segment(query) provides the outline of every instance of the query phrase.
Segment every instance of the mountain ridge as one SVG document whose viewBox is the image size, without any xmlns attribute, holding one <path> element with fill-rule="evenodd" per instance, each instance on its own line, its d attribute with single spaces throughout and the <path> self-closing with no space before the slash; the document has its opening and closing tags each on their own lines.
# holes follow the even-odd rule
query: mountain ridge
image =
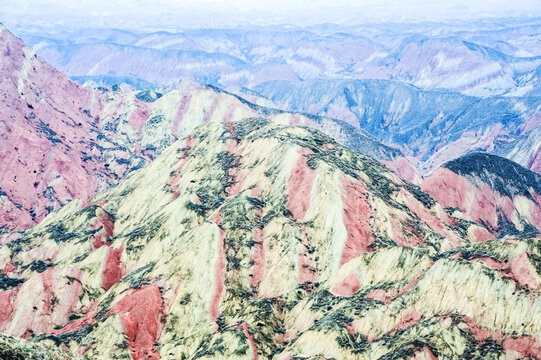
<svg viewBox="0 0 541 360">
<path fill-rule="evenodd" d="M 71 76 L 88 75 L 110 75 L 113 71 L 117 76 L 135 75 L 139 78 L 163 85 L 168 78 L 162 74 L 169 74 L 169 79 L 190 74 L 201 81 L 222 87 L 243 86 L 252 88 L 266 81 L 278 79 L 296 81 L 325 77 L 336 78 L 362 78 L 397 79 L 428 89 L 444 88 L 466 94 L 484 96 L 521 93 L 531 90 L 539 80 L 535 75 L 535 69 L 541 62 L 539 46 L 530 38 L 537 36 L 536 26 L 523 27 L 521 32 L 504 35 L 512 30 L 501 23 L 500 29 L 485 30 L 489 34 L 479 38 L 472 29 L 461 32 L 446 25 L 433 23 L 424 25 L 414 24 L 404 25 L 391 24 L 389 29 L 376 24 L 361 26 L 336 26 L 332 31 L 315 27 L 306 29 L 277 27 L 222 29 L 185 29 L 179 32 L 144 32 L 125 34 L 113 29 L 101 29 L 99 35 L 85 31 L 69 30 L 63 33 L 37 37 L 30 32 L 23 32 L 26 41 L 39 48 L 40 54 Z M 175 65 L 167 67 L 152 63 L 152 71 L 148 70 L 149 58 L 143 53 L 135 54 L 137 47 L 159 52 L 158 57 L 163 58 L 167 52 L 174 50 L 202 52 L 195 62 L 180 58 L 168 56 L 167 61 Z M 230 63 L 217 69 L 206 65 L 206 71 L 194 72 L 190 70 L 183 72 L 182 68 L 193 68 L 195 63 L 206 63 L 209 57 L 219 53 L 228 55 L 239 64 Z M 104 61 L 99 49 L 104 41 L 110 46 L 124 46 L 123 50 L 115 52 L 111 56 L 119 56 L 122 52 L 128 60 L 125 65 Z M 142 71 L 133 67 L 133 63 L 146 63 L 147 71 Z M 440 28 L 435 33 L 429 27 Z M 86 50 L 77 51 L 82 45 Z"/>
<path fill-rule="evenodd" d="M 385 80 L 340 80 L 321 79 L 306 81 L 300 84 L 284 81 L 273 81 L 259 85 L 255 90 L 281 108 L 315 113 L 341 119 L 356 127 L 363 128 L 385 144 L 398 148 L 412 161 L 421 174 L 429 174 L 444 163 L 471 151 L 484 150 L 508 157 L 535 171 L 539 168 L 537 159 L 539 150 L 535 144 L 538 140 L 539 114 L 540 99 L 536 97 L 490 97 L 485 99 L 439 90 L 422 90 L 411 85 Z"/>
<path fill-rule="evenodd" d="M 63 205 L 69 200 L 79 196 L 88 198 L 104 187 L 116 182 L 128 173 L 150 161 L 174 141 L 190 132 L 195 126 L 211 121 L 228 121 L 268 114 L 277 122 L 306 125 L 321 129 L 331 134 L 340 141 L 360 151 L 369 152 L 391 164 L 402 154 L 379 143 L 364 133 L 334 119 L 270 110 L 253 104 L 213 87 L 185 83 L 172 88 L 160 98 L 145 102 L 137 98 L 138 94 L 82 88 L 38 57 L 18 39 L 2 27 L 2 80 L 0 84 L 3 97 L 1 101 L 6 104 L 1 113 L 4 118 L 2 135 L 1 154 L 6 161 L 2 165 L 5 170 L 0 180 L 2 219 L 0 225 L 10 229 L 28 226 L 40 221 L 50 210 Z M 399 160 L 401 168 L 411 168 L 405 159 Z M 19 72 L 25 63 L 31 72 Z M 28 140 L 17 144 L 22 137 Z"/>
</svg>

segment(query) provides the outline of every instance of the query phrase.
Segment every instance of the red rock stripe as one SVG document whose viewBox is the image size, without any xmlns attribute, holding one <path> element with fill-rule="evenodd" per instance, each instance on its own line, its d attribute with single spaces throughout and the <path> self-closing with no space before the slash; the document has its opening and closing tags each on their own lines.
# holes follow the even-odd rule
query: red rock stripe
<svg viewBox="0 0 541 360">
<path fill-rule="evenodd" d="M 301 284 L 310 283 L 314 282 L 318 280 L 318 275 L 315 269 L 315 265 L 313 261 L 309 256 L 308 248 L 311 247 L 310 234 L 304 233 L 304 238 L 298 246 L 298 283 Z M 308 292 L 310 292 L 314 289 L 308 288 Z"/>
<path fill-rule="evenodd" d="M 135 128 L 139 134 L 140 134 L 149 116 L 150 112 L 149 105 L 141 101 L 136 100 L 137 109 L 131 113 L 129 120 L 129 124 Z"/>
<path fill-rule="evenodd" d="M 238 325 L 243 331 L 249 342 L 252 350 L 252 358 L 253 360 L 257 360 L 258 358 L 258 354 L 257 345 L 253 336 L 250 332 L 249 329 L 248 325 L 246 323 L 242 323 Z"/>
<path fill-rule="evenodd" d="M 175 136 L 179 136 L 179 126 L 182 120 L 188 109 L 192 94 L 190 93 L 188 94 L 184 94 L 181 99 L 177 113 L 174 120 L 172 124 L 172 132 Z"/>
<path fill-rule="evenodd" d="M 225 273 L 226 261 L 224 243 L 224 233 L 220 226 L 222 219 L 221 213 L 218 213 L 213 217 L 212 222 L 218 226 L 219 235 L 218 244 L 218 258 L 215 265 L 214 276 L 214 289 L 213 294 L 211 298 L 210 308 L 209 310 L 212 323 L 215 322 L 219 315 L 219 304 L 223 295 L 225 286 L 224 285 L 224 277 Z"/>
<path fill-rule="evenodd" d="M 331 293 L 337 296 L 350 296 L 354 294 L 360 287 L 360 282 L 357 274 L 353 273 L 350 273 L 339 283 L 334 286 L 331 290 Z"/>
<path fill-rule="evenodd" d="M 502 345 L 505 351 L 508 352 L 512 351 L 517 352 L 524 358 L 541 359 L 541 341 L 533 336 L 520 336 L 515 338 L 511 337 L 506 338 L 503 342 Z"/>
<path fill-rule="evenodd" d="M 132 359 L 136 360 L 143 359 L 158 360 L 160 357 L 159 352 L 154 352 L 154 344 L 159 338 L 163 329 L 164 306 L 160 291 L 157 285 L 154 284 L 149 286 L 139 289 L 132 293 L 127 295 L 114 306 L 111 312 L 119 315 L 121 320 L 123 331 L 127 335 Z"/>
<path fill-rule="evenodd" d="M 9 320 L 13 313 L 14 300 L 16 296 L 16 289 L 12 289 L 5 291 L 0 291 L 0 332 L 5 331 L 9 324 Z"/>
<path fill-rule="evenodd" d="M 365 185 L 358 181 L 354 182 L 341 173 L 340 179 L 343 208 L 343 219 L 347 234 L 346 242 L 342 252 L 340 264 L 341 266 L 353 258 L 362 253 L 372 251 L 369 247 L 374 241 L 369 217 L 373 216 L 373 211 L 366 197 L 368 191 Z"/>
<path fill-rule="evenodd" d="M 124 248 L 123 246 L 115 250 L 108 246 L 105 258 L 105 263 L 104 270 L 102 276 L 102 287 L 106 290 L 108 290 L 125 275 L 125 268 L 122 262 L 122 255 Z"/>
<path fill-rule="evenodd" d="M 287 208 L 291 213 L 295 219 L 303 221 L 310 205 L 310 196 L 312 188 L 314 184 L 315 174 L 313 170 L 307 164 L 308 159 L 305 155 L 312 153 L 312 150 L 300 147 L 297 150 L 298 154 L 300 155 L 293 169 L 288 181 L 287 190 L 288 197 Z"/>
</svg>

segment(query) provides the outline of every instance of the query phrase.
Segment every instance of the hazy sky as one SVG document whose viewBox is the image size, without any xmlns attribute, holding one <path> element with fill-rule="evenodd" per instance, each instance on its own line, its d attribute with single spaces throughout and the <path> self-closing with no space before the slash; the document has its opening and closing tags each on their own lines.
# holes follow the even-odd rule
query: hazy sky
<svg viewBox="0 0 541 360">
<path fill-rule="evenodd" d="M 393 21 L 406 22 L 430 20 L 464 19 L 508 16 L 535 16 L 541 14 L 541 0 L 410 0 L 406 1 L 394 0 L 117 0 L 113 1 L 99 0 L 0 0 L 0 21 L 9 26 L 34 24 L 40 26 L 49 26 L 53 24 L 86 27 L 100 26 L 126 28 L 157 28 L 228 27 L 247 24 L 266 25 L 288 23 L 301 26 L 327 22 L 351 24 L 355 23 Z"/>
</svg>

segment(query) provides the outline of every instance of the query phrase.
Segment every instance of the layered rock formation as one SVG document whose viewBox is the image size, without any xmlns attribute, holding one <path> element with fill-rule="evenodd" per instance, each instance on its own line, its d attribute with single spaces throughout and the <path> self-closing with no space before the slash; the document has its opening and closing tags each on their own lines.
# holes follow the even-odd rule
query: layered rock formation
<svg viewBox="0 0 541 360">
<path fill-rule="evenodd" d="M 353 359 L 394 358 L 493 358 L 540 357 L 539 288 L 541 279 L 539 239 L 504 239 L 479 242 L 492 236 L 483 226 L 450 215 L 428 195 L 369 158 L 352 152 L 318 131 L 297 127 L 285 127 L 259 118 L 241 122 L 211 123 L 198 128 L 187 138 L 177 141 L 153 162 L 93 198 L 91 202 L 76 200 L 49 215 L 41 224 L 29 230 L 4 234 L 0 240 L 0 264 L 3 268 L 0 297 L 0 331 L 96 359 L 126 358 L 139 359 L 272 359 L 328 358 Z"/>
<path fill-rule="evenodd" d="M 81 87 L 36 57 L 32 50 L 0 26 L 0 267 L 0 357 L 48 359 L 370 359 L 541 358 L 541 289 L 541 176 L 508 160 L 479 152 L 446 163 L 424 181 L 400 151 L 381 144 L 356 124 L 319 116 L 273 109 L 257 92 L 238 90 L 254 102 L 217 88 L 184 81 L 166 88 L 130 93 L 127 87 Z M 523 101 L 499 99 L 492 109 L 498 120 L 470 122 L 468 116 L 435 115 L 427 129 L 424 119 L 413 120 L 398 93 L 393 93 L 392 112 L 379 123 L 375 114 L 365 124 L 371 132 L 401 128 L 402 133 L 388 135 L 406 151 L 416 148 L 421 159 L 433 150 L 455 155 L 449 144 L 463 144 L 468 152 L 481 143 L 536 170 L 538 122 L 535 94 Z M 440 96 L 448 100 L 460 97 L 475 119 L 477 100 L 449 93 L 415 92 L 416 109 Z M 416 54 L 419 45 L 432 48 L 435 42 L 410 40 L 400 50 Z M 350 110 L 362 108 L 351 93 L 343 92 Z M 427 162 L 434 168 L 449 157 L 431 156 Z M 522 116 L 520 124 L 507 115 L 511 108 Z M 395 67 L 409 71 L 408 63 L 396 58 Z M 516 127 L 504 129 L 493 124 L 499 121 Z M 496 72 L 495 84 L 508 75 Z M 486 56 L 483 48 L 468 49 Z M 435 136 L 422 142 L 426 131 Z M 473 83 L 486 84 L 490 76 Z"/>
</svg>

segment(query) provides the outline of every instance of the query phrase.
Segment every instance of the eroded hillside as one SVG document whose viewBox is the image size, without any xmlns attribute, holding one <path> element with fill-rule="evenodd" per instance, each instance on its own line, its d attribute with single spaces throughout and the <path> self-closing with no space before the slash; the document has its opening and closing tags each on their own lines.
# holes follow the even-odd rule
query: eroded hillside
<svg viewBox="0 0 541 360">
<path fill-rule="evenodd" d="M 493 358 L 540 357 L 539 288 L 541 279 L 539 239 L 505 239 L 477 242 L 493 237 L 483 226 L 448 215 L 444 208 L 429 196 L 368 157 L 354 153 L 318 131 L 300 127 L 286 127 L 257 117 L 243 122 L 212 123 L 199 127 L 188 137 L 176 142 L 154 161 L 88 201 L 74 200 L 30 230 L 2 234 L 0 241 L 1 291 L 0 331 L 64 349 L 94 359 L 128 358 L 139 359 L 280 359 L 467 358 Z"/>
</svg>

